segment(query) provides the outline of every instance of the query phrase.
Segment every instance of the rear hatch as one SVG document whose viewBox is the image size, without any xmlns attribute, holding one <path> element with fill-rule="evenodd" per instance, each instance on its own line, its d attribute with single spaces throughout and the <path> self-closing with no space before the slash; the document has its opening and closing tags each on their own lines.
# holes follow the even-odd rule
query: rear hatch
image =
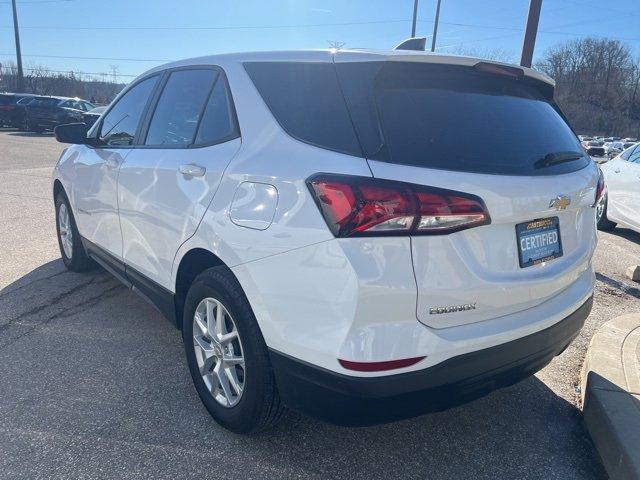
<svg viewBox="0 0 640 480">
<path fill-rule="evenodd" d="M 549 83 L 524 75 L 520 69 L 491 64 L 469 65 L 445 65 L 421 61 L 420 57 L 391 61 L 349 61 L 349 56 L 336 56 L 336 69 L 355 129 L 374 177 L 451 190 L 477 196 L 483 201 L 490 218 L 490 223 L 446 234 L 413 235 L 411 240 L 414 271 L 418 289 L 417 316 L 420 321 L 437 329 L 486 320 L 528 309 L 556 295 L 568 287 L 590 268 L 590 260 L 596 242 L 593 210 L 598 172 L 552 99 L 553 89 Z"/>
</svg>

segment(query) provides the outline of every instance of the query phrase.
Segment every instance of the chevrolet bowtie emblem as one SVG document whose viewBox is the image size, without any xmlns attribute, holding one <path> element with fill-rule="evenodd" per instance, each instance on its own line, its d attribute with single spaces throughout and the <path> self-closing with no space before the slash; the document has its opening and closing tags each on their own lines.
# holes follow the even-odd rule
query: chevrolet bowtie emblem
<svg viewBox="0 0 640 480">
<path fill-rule="evenodd" d="M 551 200 L 549 204 L 549 208 L 554 208 L 557 210 L 564 210 L 570 205 L 571 201 L 570 197 L 566 195 L 558 195 L 558 196 Z"/>
</svg>

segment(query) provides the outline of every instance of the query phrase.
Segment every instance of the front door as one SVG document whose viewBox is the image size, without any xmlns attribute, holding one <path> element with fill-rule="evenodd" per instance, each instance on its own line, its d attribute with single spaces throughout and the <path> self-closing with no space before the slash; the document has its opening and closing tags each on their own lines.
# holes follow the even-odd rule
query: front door
<svg viewBox="0 0 640 480">
<path fill-rule="evenodd" d="M 73 182 L 77 222 L 81 235 L 118 258 L 122 259 L 122 238 L 118 213 L 117 194 L 117 182 L 120 167 L 130 153 L 141 120 L 158 78 L 154 76 L 140 82 L 129 89 L 116 102 L 106 115 L 100 125 L 96 148 L 86 147 L 74 160 L 77 180 Z"/>
</svg>

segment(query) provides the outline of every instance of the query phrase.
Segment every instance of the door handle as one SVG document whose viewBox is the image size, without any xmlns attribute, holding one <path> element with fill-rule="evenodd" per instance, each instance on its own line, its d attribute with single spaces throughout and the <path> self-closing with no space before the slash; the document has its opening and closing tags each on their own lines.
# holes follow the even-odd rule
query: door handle
<svg viewBox="0 0 640 480">
<path fill-rule="evenodd" d="M 616 173 L 620 173 L 620 169 L 619 168 L 615 168 L 617 169 L 614 169 L 615 174 Z"/>
<path fill-rule="evenodd" d="M 206 171 L 206 168 L 195 164 L 184 164 L 179 167 L 179 172 L 184 175 L 190 177 L 203 177 Z"/>
</svg>

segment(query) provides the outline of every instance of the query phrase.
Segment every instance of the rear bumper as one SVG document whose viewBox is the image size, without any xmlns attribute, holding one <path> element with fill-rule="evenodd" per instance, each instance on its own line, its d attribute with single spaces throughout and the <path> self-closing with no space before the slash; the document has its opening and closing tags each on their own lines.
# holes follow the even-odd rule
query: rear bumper
<svg viewBox="0 0 640 480">
<path fill-rule="evenodd" d="M 515 383 L 531 375 L 545 366 L 575 338 L 591 310 L 593 299 L 591 297 L 572 314 L 550 327 L 530 335 L 502 344 L 451 358 L 429 368 L 402 374 L 378 377 L 354 377 L 333 372 L 290 357 L 271 349 L 271 359 L 281 397 L 287 406 L 328 422 L 341 425 L 361 426 L 392 421 L 446 409 L 478 398 L 492 391 Z"/>
</svg>

